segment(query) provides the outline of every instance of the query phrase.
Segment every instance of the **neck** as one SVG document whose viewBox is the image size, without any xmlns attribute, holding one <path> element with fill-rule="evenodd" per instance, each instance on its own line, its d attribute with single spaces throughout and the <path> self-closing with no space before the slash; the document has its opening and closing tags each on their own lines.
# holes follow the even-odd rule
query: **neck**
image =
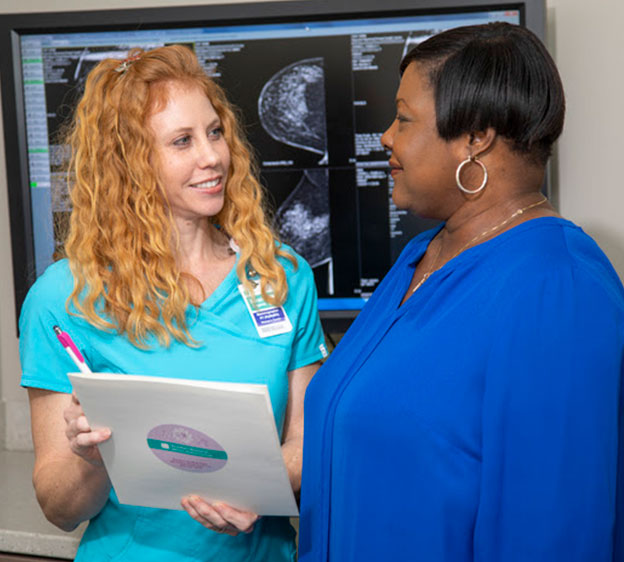
<svg viewBox="0 0 624 562">
<path fill-rule="evenodd" d="M 544 180 L 545 167 L 530 163 L 525 157 L 514 152 L 509 143 L 497 137 L 497 141 L 489 152 L 481 158 L 488 170 L 489 180 L 484 190 L 475 196 L 467 198 L 455 188 L 454 209 L 449 209 L 445 226 L 446 233 L 452 237 L 469 237 L 477 232 L 506 218 L 516 210 L 537 201 L 541 197 L 540 190 Z"/>
<path fill-rule="evenodd" d="M 222 250 L 227 246 L 227 239 L 217 228 L 206 219 L 195 221 L 176 221 L 179 240 L 176 253 L 176 257 L 182 271 L 192 271 L 199 264 L 212 261 L 216 256 L 223 254 Z"/>
<path fill-rule="evenodd" d="M 441 257 L 446 260 L 474 244 L 478 244 L 503 232 L 526 220 L 539 216 L 552 215 L 556 214 L 543 195 L 539 192 L 534 191 L 517 195 L 488 205 L 471 205 L 467 203 L 448 219 L 439 235 Z"/>
<path fill-rule="evenodd" d="M 204 218 L 196 223 L 177 224 L 179 232 L 179 242 L 177 247 L 176 258 L 179 270 L 191 277 L 186 279 L 192 303 L 199 304 L 209 297 L 225 278 L 234 265 L 236 259 L 234 252 L 230 250 L 228 237 Z"/>
<path fill-rule="evenodd" d="M 461 206 L 446 220 L 444 228 L 445 232 L 451 236 L 459 236 L 466 235 L 470 230 L 479 228 L 480 226 L 485 227 L 488 223 L 495 222 L 514 212 L 515 210 L 538 200 L 542 197 L 541 193 L 535 192 L 520 193 L 512 196 L 490 200 L 486 200 L 480 201 L 476 199 L 472 201 L 467 201 Z"/>
</svg>

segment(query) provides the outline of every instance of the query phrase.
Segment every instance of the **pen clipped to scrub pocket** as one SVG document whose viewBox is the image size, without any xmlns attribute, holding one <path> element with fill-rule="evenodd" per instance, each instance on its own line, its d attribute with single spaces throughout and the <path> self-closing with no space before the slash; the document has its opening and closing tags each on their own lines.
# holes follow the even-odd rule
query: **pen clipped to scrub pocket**
<svg viewBox="0 0 624 562">
<path fill-rule="evenodd" d="M 87 365 L 83 356 L 78 349 L 68 333 L 64 332 L 59 326 L 55 325 L 53 329 L 60 343 L 61 343 L 65 350 L 78 368 L 83 374 L 88 374 L 92 373 L 91 369 Z"/>
</svg>

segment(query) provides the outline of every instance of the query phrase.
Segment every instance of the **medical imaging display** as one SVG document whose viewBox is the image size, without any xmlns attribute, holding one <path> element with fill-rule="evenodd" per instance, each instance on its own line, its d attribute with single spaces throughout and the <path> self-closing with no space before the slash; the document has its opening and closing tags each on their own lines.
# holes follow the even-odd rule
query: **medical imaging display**
<svg viewBox="0 0 624 562">
<path fill-rule="evenodd" d="M 260 120 L 265 131 L 275 139 L 285 144 L 311 151 L 323 156 L 319 163 L 327 163 L 327 148 L 324 71 L 322 58 L 302 60 L 289 65 L 270 78 L 266 83 L 259 96 L 258 109 Z"/>
<path fill-rule="evenodd" d="M 276 217 L 276 223 L 281 239 L 287 239 L 309 263 L 313 268 L 329 262 L 331 258 L 331 244 L 329 222 L 329 199 L 328 195 L 329 181 L 328 169 L 313 169 L 304 171 L 300 180 L 295 188 L 277 210 Z"/>
<path fill-rule="evenodd" d="M 81 96 L 88 73 L 103 58 L 123 59 L 132 47 L 150 48 L 180 42 L 193 49 L 205 70 L 224 88 L 230 100 L 238 107 L 247 137 L 257 158 L 271 218 L 278 236 L 308 261 L 314 271 L 321 310 L 360 309 L 412 236 L 435 224 L 412 216 L 392 203 L 393 182 L 388 170 L 388 154 L 379 140 L 395 116 L 395 94 L 400 80 L 398 66 L 401 59 L 415 44 L 446 28 L 501 19 L 519 24 L 519 13 L 513 10 L 382 18 L 373 18 L 226 27 L 179 28 L 26 35 L 20 38 L 33 223 L 35 227 L 35 263 L 38 276 L 51 261 L 57 244 L 55 226 L 63 222 L 70 212 L 62 171 L 69 150 L 59 142 L 59 135 Z"/>
</svg>

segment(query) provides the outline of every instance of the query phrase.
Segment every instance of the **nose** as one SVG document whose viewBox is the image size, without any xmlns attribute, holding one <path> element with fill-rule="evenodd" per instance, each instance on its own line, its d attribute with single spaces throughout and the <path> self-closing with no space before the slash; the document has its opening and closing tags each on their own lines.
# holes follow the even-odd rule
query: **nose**
<svg viewBox="0 0 624 562">
<path fill-rule="evenodd" d="M 381 136 L 381 143 L 383 147 L 387 150 L 392 151 L 393 143 L 394 129 L 396 122 L 396 118 L 388 128 Z"/>
<path fill-rule="evenodd" d="M 204 139 L 196 144 L 197 160 L 198 166 L 202 168 L 207 168 L 214 167 L 219 163 L 220 157 L 219 153 L 211 140 L 207 139 Z"/>
</svg>

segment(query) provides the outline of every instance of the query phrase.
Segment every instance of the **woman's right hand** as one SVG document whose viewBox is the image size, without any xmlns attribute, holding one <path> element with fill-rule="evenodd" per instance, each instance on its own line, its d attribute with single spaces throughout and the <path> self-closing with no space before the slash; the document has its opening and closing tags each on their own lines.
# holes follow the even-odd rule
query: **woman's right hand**
<svg viewBox="0 0 624 562">
<path fill-rule="evenodd" d="M 109 439 L 112 431 L 108 428 L 102 428 L 92 429 L 75 394 L 72 394 L 71 404 L 63 411 L 66 426 L 65 433 L 70 445 L 72 452 L 91 464 L 95 466 L 103 466 L 103 462 L 97 445 Z"/>
</svg>

